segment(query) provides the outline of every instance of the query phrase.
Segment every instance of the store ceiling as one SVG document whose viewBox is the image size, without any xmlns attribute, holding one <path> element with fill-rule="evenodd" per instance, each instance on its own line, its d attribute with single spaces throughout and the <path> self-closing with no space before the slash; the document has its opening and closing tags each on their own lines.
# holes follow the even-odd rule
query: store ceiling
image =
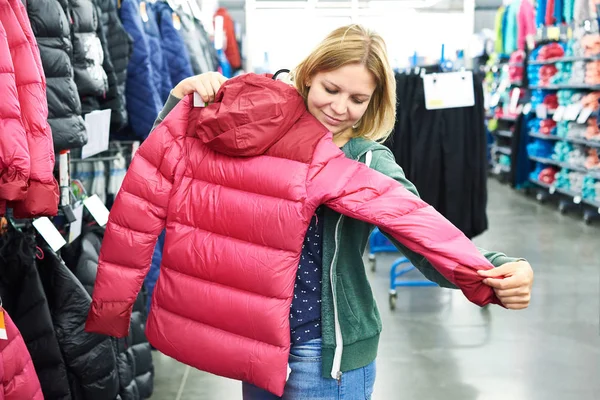
<svg viewBox="0 0 600 400">
<path fill-rule="evenodd" d="M 442 11 L 451 11 L 462 10 L 463 6 L 463 0 L 441 0 L 433 6 L 428 8 L 431 10 Z M 502 0 L 475 0 L 476 9 L 492 10 L 496 9 L 502 4 Z M 246 2 L 245 0 L 220 0 L 218 4 L 231 10 L 243 10 Z M 255 0 L 263 4 L 275 1 L 280 3 L 285 2 L 294 3 L 298 4 L 307 2 L 307 0 Z M 340 4 L 345 3 L 350 4 L 352 0 L 316 0 L 317 3 L 335 3 Z M 403 0 L 376 0 L 379 4 L 387 2 L 394 3 L 402 3 Z M 371 2 L 371 0 L 358 0 L 359 4 L 365 5 Z M 411 4 L 415 4 L 419 0 L 405 0 Z M 431 3 L 431 0 L 422 0 L 423 4 Z"/>
</svg>

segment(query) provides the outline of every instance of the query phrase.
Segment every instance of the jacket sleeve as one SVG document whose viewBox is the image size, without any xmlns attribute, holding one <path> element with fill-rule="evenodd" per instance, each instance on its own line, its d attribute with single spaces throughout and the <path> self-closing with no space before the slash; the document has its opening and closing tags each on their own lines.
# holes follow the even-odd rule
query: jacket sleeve
<svg viewBox="0 0 600 400">
<path fill-rule="evenodd" d="M 492 288 L 482 283 L 483 278 L 479 277 L 477 270 L 494 268 L 478 251 L 474 244 L 446 219 L 434 209 L 394 180 L 340 154 L 328 162 L 313 179 L 317 191 L 323 191 L 323 203 L 335 211 L 350 217 L 376 225 L 412 251 L 424 255 L 444 278 L 461 289 L 470 301 L 481 306 L 491 303 L 500 304 Z"/>
<path fill-rule="evenodd" d="M 159 113 L 155 121 L 154 122 L 152 127 L 152 131 L 161 123 L 172 110 L 172 109 L 182 100 L 172 94 L 170 94 L 162 109 Z"/>
<path fill-rule="evenodd" d="M 18 96 L 13 64 L 8 44 L 7 35 L 1 22 L 0 24 L 0 93 L 3 93 L 3 103 L 0 107 L 0 202 L 7 201 L 22 200 L 26 197 L 30 170 L 30 160 L 28 149 L 26 133 L 21 120 L 21 111 Z M 2 207 L 0 215 L 4 212 Z"/>
<path fill-rule="evenodd" d="M 414 184 L 407 179 L 401 167 L 397 164 L 391 151 L 388 148 L 384 148 L 374 153 L 374 162 L 372 168 L 395 180 L 414 195 L 420 196 Z M 396 240 L 390 235 L 382 231 L 382 232 L 407 259 L 428 279 L 443 287 L 456 288 L 456 286 L 450 282 L 434 268 L 427 258 L 420 254 L 413 252 L 401 243 Z M 518 261 L 523 259 L 509 257 L 502 253 L 478 248 L 478 251 L 495 267 L 499 267 L 505 263 Z"/>
<path fill-rule="evenodd" d="M 92 302 L 85 330 L 117 337 L 125 337 L 128 333 L 132 308 L 151 263 L 153 251 L 158 237 L 165 225 L 167 210 L 176 167 L 181 158 L 182 150 L 179 143 L 170 132 L 168 124 L 163 124 L 150 135 L 139 149 L 134 158 L 112 208 L 102 244 Z"/>
</svg>

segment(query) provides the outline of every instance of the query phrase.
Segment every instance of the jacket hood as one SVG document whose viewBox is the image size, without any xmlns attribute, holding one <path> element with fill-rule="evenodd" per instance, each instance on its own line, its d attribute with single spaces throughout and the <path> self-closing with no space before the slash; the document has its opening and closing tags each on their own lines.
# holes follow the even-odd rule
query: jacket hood
<svg viewBox="0 0 600 400">
<path fill-rule="evenodd" d="M 215 102 L 199 112 L 196 124 L 196 134 L 206 145 L 215 151 L 231 156 L 254 156 L 262 154 L 287 133 L 294 124 L 307 110 L 303 99 L 294 87 L 282 82 L 273 80 L 265 76 L 249 73 L 231 79 L 224 83 L 216 96 Z"/>
</svg>

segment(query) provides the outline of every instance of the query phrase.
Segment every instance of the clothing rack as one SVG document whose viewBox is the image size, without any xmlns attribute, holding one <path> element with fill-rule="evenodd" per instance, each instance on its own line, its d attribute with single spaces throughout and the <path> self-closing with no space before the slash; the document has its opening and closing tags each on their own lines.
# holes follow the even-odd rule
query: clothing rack
<svg viewBox="0 0 600 400">
<path fill-rule="evenodd" d="M 423 200 L 435 208 L 470 238 L 477 236 L 487 229 L 486 205 L 487 201 L 486 171 L 487 159 L 482 81 L 482 75 L 474 71 L 473 76 L 474 106 L 442 109 L 426 109 L 425 100 L 424 77 L 412 70 L 396 73 L 397 94 L 396 121 L 393 132 L 384 144 L 392 151 L 398 164 L 403 168 L 407 179 L 413 183 Z M 441 74 L 445 74 L 439 64 L 420 66 L 424 70 Z"/>
</svg>

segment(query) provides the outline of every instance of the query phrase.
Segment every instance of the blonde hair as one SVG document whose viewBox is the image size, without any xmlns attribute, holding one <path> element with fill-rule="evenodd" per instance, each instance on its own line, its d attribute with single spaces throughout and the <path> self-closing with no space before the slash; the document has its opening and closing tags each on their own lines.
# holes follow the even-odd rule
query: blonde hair
<svg viewBox="0 0 600 400">
<path fill-rule="evenodd" d="M 336 28 L 314 49 L 312 53 L 299 64 L 292 73 L 294 85 L 306 101 L 310 89 L 309 83 L 314 75 L 321 72 L 329 72 L 349 64 L 360 64 L 365 66 L 372 74 L 376 82 L 376 88 L 365 113 L 353 131 L 355 137 L 361 137 L 376 141 L 384 141 L 390 134 L 394 126 L 396 111 L 396 83 L 394 73 L 388 60 L 385 42 L 381 36 L 357 24 Z"/>
</svg>

